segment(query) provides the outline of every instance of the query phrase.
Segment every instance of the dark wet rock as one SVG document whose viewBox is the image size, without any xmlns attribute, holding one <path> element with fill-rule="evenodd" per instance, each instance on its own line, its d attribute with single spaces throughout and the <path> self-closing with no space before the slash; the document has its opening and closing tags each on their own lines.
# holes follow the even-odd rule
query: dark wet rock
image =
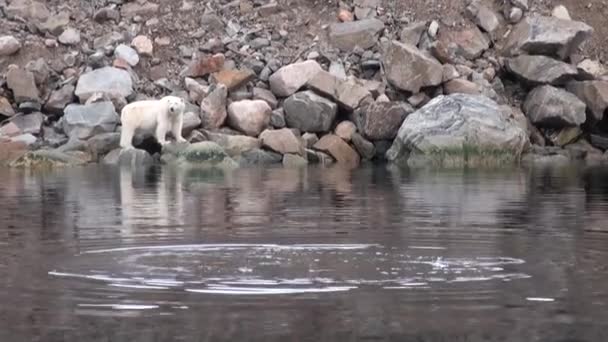
<svg viewBox="0 0 608 342">
<path fill-rule="evenodd" d="M 582 43 L 590 37 L 593 32 L 593 28 L 586 24 L 581 22 L 561 19 L 553 17 L 535 15 L 524 18 L 510 33 L 504 46 L 504 52 L 508 55 L 512 56 L 524 53 L 538 55 L 554 56 L 564 60 L 579 48 Z"/>
<path fill-rule="evenodd" d="M 331 101 L 318 95 L 311 91 L 304 91 L 295 94 L 286 99 L 283 105 L 287 127 L 296 128 L 306 132 L 325 132 L 329 131 L 334 120 L 337 114 L 337 105 Z"/>
<path fill-rule="evenodd" d="M 6 77 L 7 87 L 12 90 L 14 99 L 16 103 L 29 102 L 40 102 L 40 95 L 35 83 L 34 74 L 26 69 L 10 66 Z"/>
<path fill-rule="evenodd" d="M 599 121 L 603 119 L 608 108 L 608 81 L 584 81 L 580 82 L 571 82 L 567 84 L 566 89 L 570 92 L 577 96 L 580 100 L 584 102 L 593 116 L 593 120 Z"/>
<path fill-rule="evenodd" d="M 354 133 L 351 138 L 353 144 L 355 148 L 361 157 L 366 160 L 370 160 L 374 157 L 375 153 L 375 147 L 373 143 L 365 139 L 364 137 L 357 133 Z"/>
<path fill-rule="evenodd" d="M 460 166 L 466 164 L 476 164 L 512 162 L 519 157 L 521 153 L 529 143 L 527 134 L 516 122 L 507 118 L 502 111 L 500 106 L 493 101 L 481 95 L 455 94 L 437 96 L 423 107 L 410 115 L 405 119 L 392 146 L 386 154 L 388 160 L 400 164 L 406 162 L 411 165 L 415 165 L 419 162 L 435 164 L 446 166 Z"/>
<path fill-rule="evenodd" d="M 253 137 L 242 135 L 237 135 L 218 133 L 219 132 L 202 131 L 207 141 L 211 141 L 217 144 L 222 147 L 229 156 L 234 157 L 240 155 L 249 150 L 256 149 L 261 147 L 261 140 Z"/>
<path fill-rule="evenodd" d="M 243 101 L 232 102 L 228 108 L 228 116 L 227 121 L 229 126 L 246 134 L 252 136 L 258 136 L 263 130 L 269 126 L 271 113 L 272 111 L 269 105 L 265 101 L 259 100 L 241 100 Z"/>
<path fill-rule="evenodd" d="M 585 109 L 586 111 L 586 105 L 574 95 L 564 90 L 550 86 L 541 86 L 532 90 L 527 96 L 523 106 L 523 110 L 526 115 L 536 127 L 555 128 L 561 128 L 569 126 L 578 126 L 585 122 L 586 118 Z"/>
<path fill-rule="evenodd" d="M 415 22 L 407 26 L 401 31 L 400 36 L 400 42 L 407 44 L 417 47 L 420 41 L 423 34 L 427 31 L 428 27 L 428 23 L 425 21 L 418 21 L 420 22 Z"/>
<path fill-rule="evenodd" d="M 136 148 L 126 149 L 118 148 L 113 150 L 104 157 L 102 163 L 107 165 L 111 165 L 123 167 L 137 168 L 140 167 L 146 167 L 150 166 L 154 164 L 154 160 L 149 153 L 142 149 L 134 149 Z"/>
<path fill-rule="evenodd" d="M 8 164 L 10 167 L 19 168 L 25 168 L 29 169 L 34 168 L 52 168 L 73 166 L 77 166 L 87 164 L 88 160 L 74 156 L 74 155 L 53 150 L 39 150 L 35 151 L 29 151 Z"/>
<path fill-rule="evenodd" d="M 284 110 L 283 108 L 281 108 L 274 110 L 271 114 L 270 125 L 275 128 L 282 128 L 286 127 L 286 123 L 285 119 Z"/>
<path fill-rule="evenodd" d="M 514 74 L 520 79 L 531 84 L 538 85 L 542 84 L 559 85 L 564 84 L 578 75 L 578 69 L 571 65 L 545 56 L 537 55 L 523 55 L 505 60 L 505 65 L 508 71 Z"/>
<path fill-rule="evenodd" d="M 92 96 L 99 93 L 107 96 L 112 99 L 117 98 L 129 98 L 133 93 L 133 84 L 131 76 L 128 71 L 112 67 L 104 67 L 86 73 L 80 76 L 75 90 L 75 94 L 83 103 L 89 99 Z"/>
<path fill-rule="evenodd" d="M 304 153 L 304 147 L 299 139 L 291 129 L 283 128 L 284 129 L 270 130 L 266 130 L 261 133 L 259 137 L 262 143 L 262 146 L 281 154 L 285 154 L 289 153 L 303 155 Z"/>
<path fill-rule="evenodd" d="M 320 71 L 322 71 L 321 66 L 315 61 L 310 60 L 308 61 L 296 63 L 282 67 L 269 77 L 269 83 L 271 90 L 277 97 L 287 97 L 295 93 L 301 88 L 313 77 Z"/>
<path fill-rule="evenodd" d="M 190 144 L 173 144 L 165 145 L 162 152 L 161 161 L 168 164 L 175 164 L 200 168 L 211 168 L 230 169 L 239 166 L 226 152 L 221 146 L 214 142 L 207 141 Z"/>
<path fill-rule="evenodd" d="M 434 59 L 424 54 L 414 46 L 404 44 L 393 40 L 390 44 L 383 61 L 388 81 L 396 87 L 400 89 L 414 93 L 418 93 L 421 88 L 440 85 L 443 78 L 443 69 L 441 64 Z"/>
<path fill-rule="evenodd" d="M 371 93 L 359 82 L 354 78 L 349 78 L 341 79 L 325 71 L 319 71 L 314 77 L 307 82 L 306 86 L 318 93 L 338 103 L 340 106 L 348 111 L 352 111 L 359 107 L 360 103 L 366 99 L 371 99 Z"/>
<path fill-rule="evenodd" d="M 85 140 L 97 134 L 112 132 L 115 130 L 120 120 L 112 102 L 106 101 L 83 105 L 75 104 L 68 105 L 65 110 L 65 113 L 61 120 L 61 122 L 64 132 L 71 138 L 81 139 Z"/>
<path fill-rule="evenodd" d="M 61 88 L 52 92 L 49 98 L 44 106 L 44 110 L 49 113 L 56 114 L 62 114 L 65 108 L 68 104 L 72 103 L 74 99 L 74 95 L 75 87 L 70 84 L 66 84 Z"/>
<path fill-rule="evenodd" d="M 259 149 L 256 148 L 242 153 L 238 161 L 240 165 L 264 165 L 277 164 L 282 162 L 283 156 L 280 154 Z"/>
<path fill-rule="evenodd" d="M 101 157 L 106 155 L 110 152 L 114 150 L 119 148 L 120 138 L 120 133 L 110 132 L 112 133 L 104 133 L 96 135 L 86 141 L 87 150 L 91 153 L 93 160 L 97 160 Z"/>
<path fill-rule="evenodd" d="M 333 134 L 329 134 L 322 137 L 313 147 L 317 150 L 328 153 L 330 155 L 340 164 L 353 168 L 358 166 L 360 162 L 360 156 L 352 147 L 339 137 Z"/>
<path fill-rule="evenodd" d="M 18 52 L 21 48 L 21 44 L 19 40 L 12 36 L 0 36 L 0 57 L 5 56 L 9 56 L 14 54 Z"/>
<path fill-rule="evenodd" d="M 365 19 L 351 22 L 337 23 L 330 25 L 329 30 L 329 40 L 332 45 L 343 51 L 351 51 L 356 47 L 364 49 L 368 49 L 372 47 L 376 44 L 379 35 L 384 29 L 384 23 L 377 19 Z"/>
<path fill-rule="evenodd" d="M 290 153 L 283 155 L 283 157 L 282 164 L 286 167 L 304 167 L 308 165 L 308 160 L 299 155 L 291 154 Z"/>
<path fill-rule="evenodd" d="M 394 139 L 398 131 L 408 114 L 412 113 L 414 110 L 409 104 L 402 102 L 372 102 L 356 111 L 353 116 L 353 120 L 362 136 L 370 140 L 379 140 Z"/>
</svg>

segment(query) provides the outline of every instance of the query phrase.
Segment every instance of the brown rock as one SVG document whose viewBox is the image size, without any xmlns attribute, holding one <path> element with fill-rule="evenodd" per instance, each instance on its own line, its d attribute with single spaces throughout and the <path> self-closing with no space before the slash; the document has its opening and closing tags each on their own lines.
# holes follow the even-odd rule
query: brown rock
<svg viewBox="0 0 608 342">
<path fill-rule="evenodd" d="M 27 151 L 27 144 L 23 142 L 19 142 L 1 141 L 0 139 L 0 165 L 9 163 L 10 162 L 25 154 Z"/>
<path fill-rule="evenodd" d="M 262 142 L 262 146 L 266 147 L 276 152 L 283 154 L 291 153 L 293 154 L 304 155 L 304 147 L 299 138 L 295 135 L 291 129 L 283 128 L 284 129 L 272 130 L 268 129 L 262 132 L 259 137 Z"/>
<path fill-rule="evenodd" d="M 125 4 L 121 7 L 121 13 L 123 17 L 131 18 L 137 16 L 141 16 L 146 17 L 154 15 L 158 13 L 160 5 L 145 1 L 135 1 L 133 2 L 129 2 Z"/>
<path fill-rule="evenodd" d="M 450 94 L 458 93 L 471 94 L 473 95 L 481 93 L 480 89 L 478 85 L 470 81 L 463 79 L 454 79 L 444 84 L 444 93 L 449 95 Z"/>
<path fill-rule="evenodd" d="M 337 23 L 330 25 L 329 32 L 329 39 L 331 44 L 343 51 L 352 51 L 357 46 L 364 49 L 369 49 L 375 45 L 379 35 L 384 28 L 384 23 L 376 18 L 341 23 Z"/>
<path fill-rule="evenodd" d="M 407 91 L 414 93 L 418 93 L 421 88 L 440 85 L 443 78 L 443 69 L 441 64 L 434 59 L 424 54 L 414 46 L 401 43 L 396 41 L 392 41 L 384 57 L 383 63 L 386 71 L 388 81 L 398 88 Z"/>
<path fill-rule="evenodd" d="M 255 78 L 255 73 L 252 71 L 247 69 L 241 70 L 237 70 L 233 69 L 231 70 L 221 70 L 215 73 L 211 76 L 215 82 L 219 84 L 223 84 L 227 87 L 229 91 L 236 89 L 244 85 Z"/>
<path fill-rule="evenodd" d="M 407 116 L 415 110 L 409 104 L 402 102 L 372 102 L 361 108 L 354 113 L 353 119 L 359 131 L 366 139 L 373 140 L 387 140 L 394 139 L 401 125 Z"/>
<path fill-rule="evenodd" d="M 9 70 L 7 74 L 7 85 L 13 92 L 14 99 L 18 103 L 26 102 L 30 101 L 35 102 L 40 102 L 39 92 L 36 86 L 35 81 L 34 74 L 31 72 L 21 68 L 13 66 L 9 66 Z"/>
<path fill-rule="evenodd" d="M 482 53 L 490 47 L 490 39 L 476 27 L 472 27 L 464 30 L 444 30 L 440 36 L 439 40 L 443 42 L 447 45 L 453 44 L 457 47 L 455 53 L 456 55 L 472 61 L 482 55 Z"/>
<path fill-rule="evenodd" d="M 226 109 L 227 103 L 227 88 L 222 83 L 211 88 L 209 93 L 201 102 L 200 109 L 201 107 L 201 118 L 203 127 L 207 129 L 216 129 L 221 127 L 224 123 L 227 117 L 227 113 Z"/>
<path fill-rule="evenodd" d="M 195 60 L 183 71 L 182 70 L 181 76 L 190 77 L 201 77 L 213 73 L 220 71 L 224 67 L 225 57 L 222 53 L 211 56 L 204 56 L 200 57 Z"/>
<path fill-rule="evenodd" d="M 354 16 L 353 13 L 345 9 L 341 9 L 338 14 L 338 19 L 342 22 L 351 22 L 354 20 Z"/>
<path fill-rule="evenodd" d="M 8 6 L 5 10 L 6 15 L 10 17 L 18 17 L 27 20 L 33 20 L 41 22 L 46 21 L 51 14 L 48 8 L 42 2 L 31 0 L 12 0 Z"/>
<path fill-rule="evenodd" d="M 136 37 L 131 41 L 131 44 L 138 53 L 143 56 L 151 57 L 153 54 L 153 44 L 151 40 L 147 37 L 142 35 L 140 35 Z"/>
<path fill-rule="evenodd" d="M 49 98 L 45 104 L 44 109 L 48 112 L 55 114 L 62 114 L 66 106 L 73 102 L 74 96 L 75 87 L 71 84 L 67 84 L 61 88 L 52 92 Z"/>
<path fill-rule="evenodd" d="M 272 110 L 266 102 L 261 100 L 242 100 L 230 104 L 228 108 L 228 124 L 233 128 L 251 136 L 258 136 L 263 130 L 269 126 L 270 122 L 270 118 Z"/>
<path fill-rule="evenodd" d="M 517 57 L 505 60 L 505 65 L 507 70 L 514 74 L 522 80 L 535 85 L 545 84 L 558 85 L 564 84 L 573 79 L 578 75 L 578 71 L 576 67 L 571 65 L 545 56 L 537 55 L 522 55 Z"/>
<path fill-rule="evenodd" d="M 588 109 L 592 114 L 595 120 L 599 121 L 603 119 L 608 108 L 608 82 L 600 81 L 588 81 L 576 82 L 567 83 L 566 89 L 577 96 L 582 101 L 586 104 Z"/>
<path fill-rule="evenodd" d="M 128 62 L 123 59 L 119 58 L 115 58 L 112 65 L 114 66 L 112 67 L 119 68 L 125 70 L 129 70 L 130 68 L 130 66 Z"/>
<path fill-rule="evenodd" d="M 341 138 L 347 142 L 350 142 L 354 133 L 356 133 L 357 129 L 354 123 L 350 121 L 346 120 L 341 122 L 336 126 L 335 132 L 335 136 L 336 135 Z"/>
<path fill-rule="evenodd" d="M 354 168 L 358 166 L 360 162 L 360 157 L 357 152 L 338 136 L 331 134 L 329 134 L 322 137 L 314 146 L 315 149 L 325 152 L 331 155 L 338 163 L 348 167 Z"/>
<path fill-rule="evenodd" d="M 5 97 L 0 96 L 0 115 L 6 116 L 9 117 L 14 116 L 15 112 L 10 103 Z"/>
<path fill-rule="evenodd" d="M 312 79 L 307 82 L 307 87 L 322 95 L 331 99 L 339 104 L 340 106 L 348 111 L 352 111 L 359 107 L 360 103 L 365 99 L 371 99 L 371 93 L 366 89 L 364 85 L 360 83 L 354 78 L 341 79 L 323 70 L 317 73 Z"/>
</svg>

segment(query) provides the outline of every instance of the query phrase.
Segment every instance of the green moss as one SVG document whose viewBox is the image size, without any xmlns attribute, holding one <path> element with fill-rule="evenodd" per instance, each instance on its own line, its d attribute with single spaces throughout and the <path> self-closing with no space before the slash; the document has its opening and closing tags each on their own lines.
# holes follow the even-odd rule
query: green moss
<svg viewBox="0 0 608 342">
<path fill-rule="evenodd" d="M 513 165 L 518 163 L 520 158 L 521 153 L 509 150 L 492 147 L 482 147 L 475 145 L 464 144 L 460 147 L 437 148 L 421 152 L 411 152 L 408 158 L 408 166 L 426 166 L 446 168 L 463 167 L 498 167 L 506 165 Z"/>
</svg>

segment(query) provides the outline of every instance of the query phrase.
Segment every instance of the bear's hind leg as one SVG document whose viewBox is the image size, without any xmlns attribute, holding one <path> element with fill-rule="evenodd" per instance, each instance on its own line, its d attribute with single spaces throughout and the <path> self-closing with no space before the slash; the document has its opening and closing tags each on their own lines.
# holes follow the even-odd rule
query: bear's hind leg
<svg viewBox="0 0 608 342">
<path fill-rule="evenodd" d="M 123 125 L 122 127 L 120 141 L 120 147 L 124 149 L 134 148 L 132 144 L 133 134 L 134 136 L 134 131 L 131 129 L 127 128 Z"/>
</svg>

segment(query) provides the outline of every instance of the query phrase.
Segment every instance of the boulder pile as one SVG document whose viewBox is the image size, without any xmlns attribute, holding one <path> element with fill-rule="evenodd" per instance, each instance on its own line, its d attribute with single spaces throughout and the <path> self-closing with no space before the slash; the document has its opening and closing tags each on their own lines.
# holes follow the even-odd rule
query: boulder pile
<svg viewBox="0 0 608 342">
<path fill-rule="evenodd" d="M 561 5 L 547 13 L 532 10 L 527 1 L 509 0 L 499 5 L 489 0 L 467 0 L 463 8 L 464 24 L 453 28 L 436 19 L 399 21 L 382 6 L 383 0 L 341 1 L 331 22 L 324 24 L 321 33 L 309 38 L 301 31 L 280 29 L 279 23 L 289 19 L 287 2 L 259 0 L 214 1 L 201 11 L 192 2 L 148 0 L 95 0 L 87 7 L 51 6 L 40 0 L 0 0 L 0 20 L 7 23 L 0 31 L 0 164 L 30 165 L 39 160 L 80 165 L 89 162 L 132 165 L 174 161 L 215 165 L 215 161 L 241 165 L 282 163 L 291 167 L 310 163 L 337 164 L 354 169 L 364 161 L 384 161 L 412 165 L 431 163 L 446 166 L 512 162 L 555 156 L 595 162 L 608 162 L 608 68 L 599 61 L 581 57 L 581 47 L 595 32 L 591 26 L 571 18 L 566 8 Z M 191 145 L 160 148 L 152 137 L 135 136 L 136 152 L 117 149 L 120 136 L 120 110 L 130 102 L 167 95 L 179 96 L 187 102 L 183 133 Z"/>
</svg>

